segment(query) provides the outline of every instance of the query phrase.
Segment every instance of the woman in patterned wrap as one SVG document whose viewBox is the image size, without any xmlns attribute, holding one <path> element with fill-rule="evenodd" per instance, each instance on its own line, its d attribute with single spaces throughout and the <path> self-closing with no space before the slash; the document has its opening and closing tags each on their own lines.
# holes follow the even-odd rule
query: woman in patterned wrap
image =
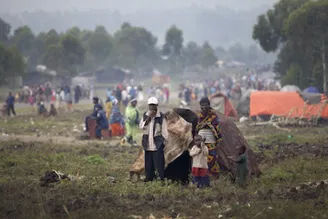
<svg viewBox="0 0 328 219">
<path fill-rule="evenodd" d="M 208 157 L 208 168 L 210 176 L 218 177 L 220 169 L 218 158 L 218 152 L 217 148 L 220 144 L 222 140 L 219 117 L 216 115 L 215 111 L 211 108 L 209 98 L 205 97 L 200 100 L 201 113 L 199 115 L 198 123 L 196 129 L 197 133 L 205 140 L 205 144 L 208 148 L 209 152 Z"/>
</svg>

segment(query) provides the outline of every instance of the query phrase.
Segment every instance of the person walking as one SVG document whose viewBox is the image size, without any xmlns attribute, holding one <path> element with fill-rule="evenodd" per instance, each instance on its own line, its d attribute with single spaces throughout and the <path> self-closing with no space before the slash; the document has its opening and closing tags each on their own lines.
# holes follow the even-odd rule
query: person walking
<svg viewBox="0 0 328 219">
<path fill-rule="evenodd" d="M 126 134 L 125 138 L 128 143 L 132 145 L 136 145 L 136 137 L 138 129 L 138 125 L 140 121 L 139 118 L 139 112 L 137 108 L 136 109 L 137 103 L 137 99 L 134 99 L 130 101 L 130 105 L 126 108 L 125 115 L 127 121 L 126 122 Z"/>
<path fill-rule="evenodd" d="M 12 112 L 15 117 L 16 115 L 16 113 L 14 107 L 15 102 L 15 98 L 12 94 L 12 92 L 9 92 L 9 94 L 6 100 L 7 110 L 7 115 L 9 116 L 12 114 L 9 112 Z"/>
</svg>

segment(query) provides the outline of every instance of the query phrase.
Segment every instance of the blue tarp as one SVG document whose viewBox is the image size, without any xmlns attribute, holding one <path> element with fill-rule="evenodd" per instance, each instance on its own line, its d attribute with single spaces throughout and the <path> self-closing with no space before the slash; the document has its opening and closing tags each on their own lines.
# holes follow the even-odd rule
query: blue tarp
<svg viewBox="0 0 328 219">
<path fill-rule="evenodd" d="M 315 87 L 312 86 L 307 88 L 303 91 L 305 92 L 310 93 L 320 93 L 318 89 Z"/>
</svg>

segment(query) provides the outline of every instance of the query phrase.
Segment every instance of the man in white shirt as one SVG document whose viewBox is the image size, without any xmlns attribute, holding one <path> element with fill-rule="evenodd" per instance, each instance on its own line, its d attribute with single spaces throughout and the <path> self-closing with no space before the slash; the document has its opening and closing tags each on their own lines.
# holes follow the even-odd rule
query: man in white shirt
<svg viewBox="0 0 328 219">
<path fill-rule="evenodd" d="M 164 152 L 165 142 L 168 137 L 167 122 L 165 117 L 163 113 L 158 110 L 158 99 L 154 97 L 149 97 L 148 102 L 149 110 L 144 113 L 143 117 L 140 122 L 140 127 L 143 131 L 142 141 L 142 145 L 145 151 L 145 171 L 146 175 L 145 182 L 153 181 L 155 174 L 155 168 L 157 171 L 160 179 L 164 181 L 164 169 L 165 165 Z"/>
</svg>

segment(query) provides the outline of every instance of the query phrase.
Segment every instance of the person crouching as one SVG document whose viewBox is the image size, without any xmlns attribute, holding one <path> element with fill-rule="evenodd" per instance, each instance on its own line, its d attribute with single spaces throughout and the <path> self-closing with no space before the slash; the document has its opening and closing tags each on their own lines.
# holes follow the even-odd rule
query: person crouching
<svg viewBox="0 0 328 219">
<path fill-rule="evenodd" d="M 208 165 L 207 163 L 208 149 L 200 135 L 196 135 L 194 138 L 194 142 L 195 144 L 189 151 L 190 155 L 193 159 L 192 164 L 192 172 L 193 178 L 192 183 L 197 184 L 197 188 L 202 188 L 210 186 L 210 181 L 208 173 Z"/>
<path fill-rule="evenodd" d="M 109 124 L 106 116 L 106 112 L 104 111 L 102 106 L 99 104 L 98 103 L 95 107 L 95 109 L 97 113 L 96 119 L 97 123 L 96 128 L 96 136 L 99 138 L 103 137 L 102 136 L 101 131 L 104 130 L 108 130 Z"/>
<path fill-rule="evenodd" d="M 55 117 L 59 114 L 58 113 L 53 103 L 51 103 L 49 112 L 48 116 L 51 116 Z"/>
<path fill-rule="evenodd" d="M 43 101 L 41 101 L 38 105 L 38 115 L 41 116 L 46 116 L 47 114 L 47 110 L 45 106 Z"/>
<path fill-rule="evenodd" d="M 142 145 L 145 151 L 145 169 L 146 177 L 144 181 L 145 182 L 153 181 L 155 174 L 155 168 L 158 173 L 160 179 L 164 181 L 164 169 L 165 165 L 164 152 L 165 142 L 168 138 L 167 122 L 164 114 L 159 111 L 158 106 L 158 100 L 154 97 L 150 97 L 148 101 L 149 110 L 143 114 L 143 117 L 140 122 L 139 126 L 143 131 L 142 141 Z"/>
</svg>

